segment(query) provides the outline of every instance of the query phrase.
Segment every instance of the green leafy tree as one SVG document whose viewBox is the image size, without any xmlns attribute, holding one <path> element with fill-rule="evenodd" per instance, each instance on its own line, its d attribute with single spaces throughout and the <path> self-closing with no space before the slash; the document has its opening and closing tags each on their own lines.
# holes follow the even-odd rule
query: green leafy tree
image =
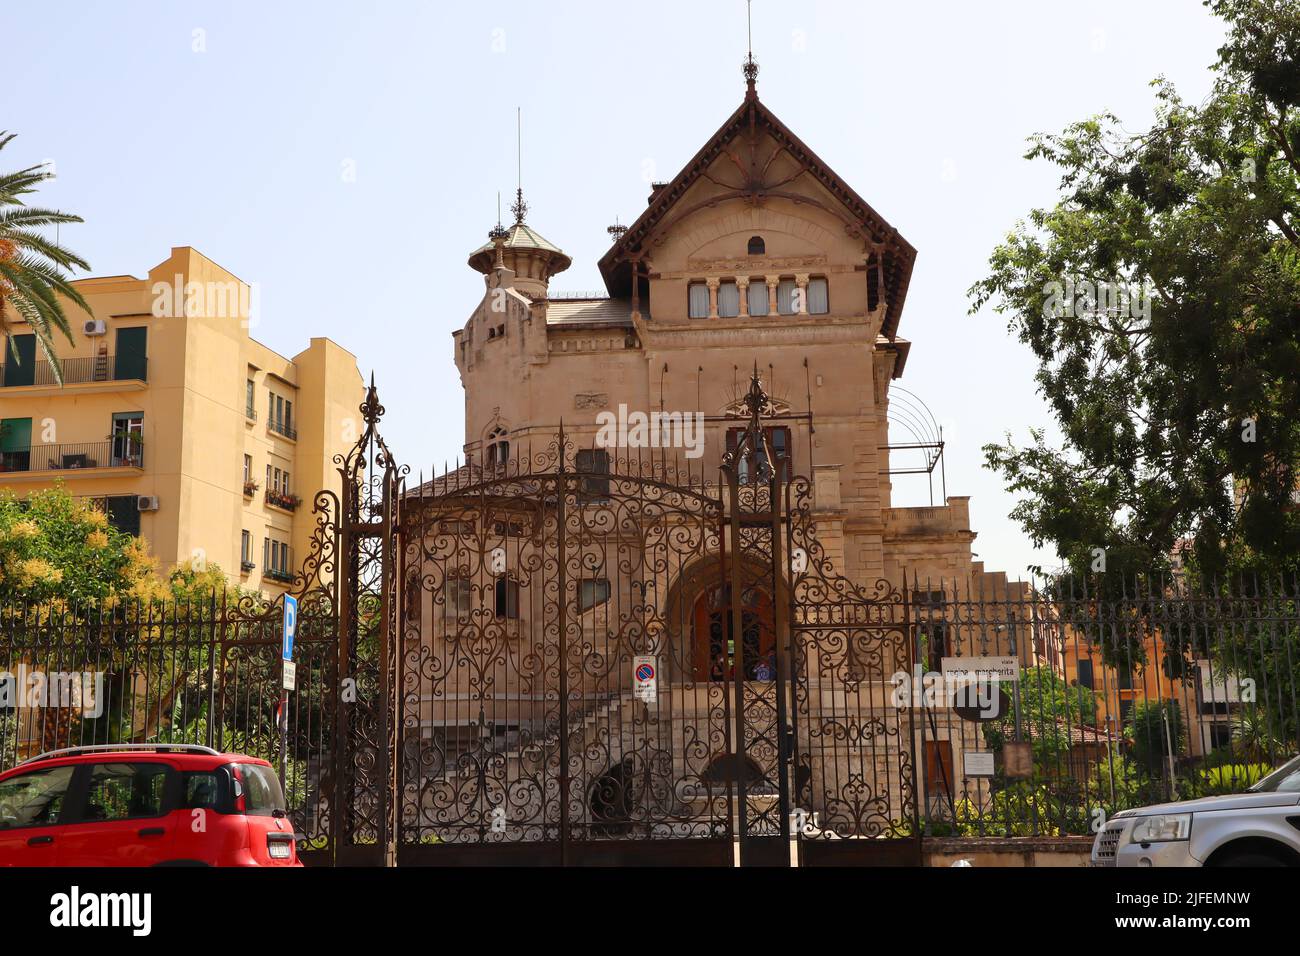
<svg viewBox="0 0 1300 956">
<path fill-rule="evenodd" d="M 1241 759 L 1270 765 L 1289 754 L 1291 748 L 1279 738 L 1290 728 L 1284 726 L 1284 722 L 1278 719 L 1278 715 L 1263 707 L 1253 706 L 1234 716 L 1231 726 L 1231 749 L 1234 756 Z"/>
<path fill-rule="evenodd" d="M 249 595 L 230 587 L 216 564 L 199 567 L 186 563 L 161 576 L 144 540 L 112 528 L 105 514 L 88 501 L 73 497 L 61 484 L 21 499 L 8 492 L 0 495 L 0 670 L 21 661 L 44 670 L 89 670 L 103 673 L 110 707 L 94 727 L 84 727 L 79 712 L 61 707 L 42 725 L 40 745 L 48 750 L 81 738 L 105 741 L 147 738 L 205 740 L 211 684 L 216 668 L 229 670 L 231 686 L 242 687 L 259 667 L 265 685 L 270 666 L 251 654 L 216 658 L 209 638 L 219 606 L 233 605 Z M 261 637 L 257 602 L 245 601 L 248 613 L 231 637 Z M 227 733 L 247 733 L 246 723 L 255 708 L 236 709 L 227 716 Z M 0 726 L 0 740 L 14 731 Z"/>
<path fill-rule="evenodd" d="M 1132 760 L 1140 771 L 1152 777 L 1165 776 L 1168 772 L 1168 759 L 1171 753 L 1175 756 L 1183 751 L 1186 740 L 1184 725 L 1178 701 L 1170 699 L 1137 701 L 1134 705 L 1125 724 Z"/>
<path fill-rule="evenodd" d="M 83 222 L 80 217 L 50 209 L 30 206 L 23 199 L 55 175 L 44 164 L 0 174 L 0 334 L 9 334 L 11 319 L 20 318 L 27 323 L 60 384 L 62 380 L 61 368 L 54 350 L 54 334 L 56 330 L 73 341 L 61 296 L 90 313 L 89 307 L 71 282 L 66 270 L 90 268 L 83 259 L 40 231 L 50 226 Z M 0 131 L 0 150 L 17 135 Z M 10 339 L 10 359 L 18 358 Z"/>
<path fill-rule="evenodd" d="M 1082 726 L 1095 726 L 1098 710 L 1097 694 L 1087 688 L 1070 685 L 1047 665 L 1024 668 L 1018 686 L 1019 715 L 1022 738 L 1032 741 L 1035 778 L 1063 774 L 1069 766 L 1069 752 L 1072 746 L 1071 732 Z M 1014 710 L 985 725 L 985 738 L 990 749 L 998 749 L 1005 741 L 1016 740 L 1016 714 Z M 1008 696 L 1012 698 L 1012 685 L 1002 685 Z"/>
<path fill-rule="evenodd" d="M 67 606 L 90 605 L 115 596 L 147 593 L 155 567 L 142 541 L 111 527 L 105 514 L 84 500 L 73 498 L 61 484 L 52 489 L 40 491 L 21 499 L 8 490 L 0 495 L 0 605 L 12 606 L 19 603 Z"/>
<path fill-rule="evenodd" d="M 1027 158 L 1046 160 L 1062 170 L 1056 205 L 1033 210 L 991 254 L 988 274 L 970 288 L 973 313 L 990 303 L 1038 359 L 1037 383 L 1062 434 L 1058 444 L 1036 429 L 1023 446 L 1012 439 L 985 448 L 987 463 L 1021 499 L 1012 513 L 1037 545 L 1052 545 L 1073 574 L 1093 574 L 1102 556 L 1106 574 L 1094 576 L 1099 593 L 1114 593 L 1123 574 L 1162 569 L 1176 540 L 1192 539 L 1191 571 L 1205 579 L 1234 570 L 1300 568 L 1300 511 L 1293 507 L 1300 457 L 1300 7 L 1291 0 L 1213 0 L 1208 4 L 1228 25 L 1228 38 L 1218 55 L 1213 92 L 1202 104 L 1186 103 L 1167 80 L 1155 81 L 1156 119 L 1150 130 L 1130 135 L 1109 112 L 1074 124 L 1059 134 L 1033 136 Z"/>
</svg>

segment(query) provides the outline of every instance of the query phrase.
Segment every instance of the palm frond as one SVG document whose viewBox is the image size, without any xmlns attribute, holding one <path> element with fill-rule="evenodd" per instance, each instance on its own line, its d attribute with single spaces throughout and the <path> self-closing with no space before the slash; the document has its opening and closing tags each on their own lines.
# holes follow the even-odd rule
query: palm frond
<svg viewBox="0 0 1300 956">
<path fill-rule="evenodd" d="M 12 173 L 0 174 L 0 205 L 9 205 L 22 204 L 18 197 L 35 191 L 35 187 L 41 183 L 54 178 L 54 174 L 43 165 L 36 165 Z"/>
<path fill-rule="evenodd" d="M 24 255 L 18 259 L 23 269 L 47 283 L 51 288 L 70 299 L 87 312 L 91 311 L 80 292 L 71 284 L 72 280 L 67 277 L 56 267 L 30 256 Z"/>
<path fill-rule="evenodd" d="M 55 242 L 29 229 L 6 229 L 0 220 L 0 240 L 7 240 L 19 247 L 28 249 L 50 260 L 62 268 L 74 268 L 88 269 L 87 263 L 69 250 Z"/>
<path fill-rule="evenodd" d="M 54 333 L 61 332 L 70 342 L 74 341 L 62 299 L 68 299 L 90 315 L 91 310 L 64 270 L 89 269 L 88 263 L 75 253 L 36 231 L 42 227 L 82 221 L 80 217 L 56 210 L 27 206 L 22 197 L 34 191 L 39 184 L 53 178 L 54 172 L 44 164 L 0 174 L 0 332 L 9 333 L 9 312 L 22 317 L 30 327 L 59 385 L 63 382 L 60 364 L 54 349 Z M 0 130 L 0 150 L 13 141 L 15 134 Z M 14 351 L 13 338 L 9 336 L 10 351 Z"/>
<path fill-rule="evenodd" d="M 26 227 L 59 224 L 80 223 L 84 221 L 81 217 L 55 210 L 20 205 L 16 207 L 0 209 L 0 229 L 10 225 Z"/>
</svg>

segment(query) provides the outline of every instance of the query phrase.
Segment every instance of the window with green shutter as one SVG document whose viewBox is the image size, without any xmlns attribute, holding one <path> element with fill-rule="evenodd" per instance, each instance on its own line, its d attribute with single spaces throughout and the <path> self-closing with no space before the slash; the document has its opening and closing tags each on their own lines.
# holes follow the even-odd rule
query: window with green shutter
<svg viewBox="0 0 1300 956">
<path fill-rule="evenodd" d="M 35 384 L 35 364 L 36 338 L 32 333 L 23 335 L 11 335 L 5 349 L 3 386 L 21 386 Z"/>
<path fill-rule="evenodd" d="M 32 418 L 13 418 L 0 420 L 0 471 L 24 471 L 29 470 L 32 422 Z"/>
<path fill-rule="evenodd" d="M 147 328 L 142 326 L 116 329 L 116 353 L 114 369 L 114 380 L 147 380 Z"/>
</svg>

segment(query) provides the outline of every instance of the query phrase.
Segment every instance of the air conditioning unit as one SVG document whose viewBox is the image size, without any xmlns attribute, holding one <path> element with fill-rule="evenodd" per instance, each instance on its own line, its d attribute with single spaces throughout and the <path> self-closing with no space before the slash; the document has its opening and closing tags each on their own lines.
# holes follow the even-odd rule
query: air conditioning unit
<svg viewBox="0 0 1300 956">
<path fill-rule="evenodd" d="M 107 328 L 104 320 L 96 319 L 89 319 L 84 322 L 83 331 L 86 336 L 101 336 L 106 334 Z"/>
<path fill-rule="evenodd" d="M 147 512 L 159 510 L 159 500 L 157 496 L 150 496 L 142 495 L 137 497 L 137 510 L 140 512 Z"/>
</svg>

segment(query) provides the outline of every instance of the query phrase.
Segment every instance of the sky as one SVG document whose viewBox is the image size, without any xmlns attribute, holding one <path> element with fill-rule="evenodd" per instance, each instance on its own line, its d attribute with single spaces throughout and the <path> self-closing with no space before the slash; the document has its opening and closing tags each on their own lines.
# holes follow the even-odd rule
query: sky
<svg viewBox="0 0 1300 956">
<path fill-rule="evenodd" d="M 59 236 L 91 264 L 90 275 L 144 275 L 176 246 L 191 245 L 259 290 L 256 338 L 286 356 L 303 350 L 312 336 L 327 336 L 355 354 L 362 372 L 378 382 L 388 443 L 413 472 L 455 459 L 463 443 L 463 397 L 450 340 L 482 296 L 482 277 L 466 265 L 516 188 L 516 108 L 523 110 L 522 173 L 530 225 L 573 257 L 573 267 L 552 281 L 552 291 L 603 290 L 596 262 L 610 244 L 606 226 L 635 220 L 654 180 L 670 180 L 742 101 L 747 12 L 743 0 L 552 2 L 173 2 L 45 0 L 0 11 L 7 78 L 0 99 L 0 126 L 20 135 L 0 156 L 0 169 L 51 161 L 57 174 L 38 201 L 84 217 Z M 1134 132 L 1152 120 L 1152 79 L 1167 75 L 1188 100 L 1205 97 L 1224 27 L 1197 0 L 909 2 L 754 1 L 753 40 L 761 99 L 919 251 L 899 332 L 913 343 L 902 385 L 925 402 L 944 430 L 947 494 L 970 496 L 978 559 L 1015 577 L 1033 563 L 1055 566 L 1055 555 L 1035 550 L 1009 514 L 1016 501 L 983 465 L 982 445 L 1052 424 L 1033 382 L 1033 358 L 991 310 L 969 316 L 968 287 L 984 275 L 992 248 L 1031 208 L 1053 204 L 1059 177 L 1049 165 L 1023 160 L 1027 138 L 1109 110 Z M 895 505 L 928 504 L 925 478 L 895 480 Z"/>
</svg>

